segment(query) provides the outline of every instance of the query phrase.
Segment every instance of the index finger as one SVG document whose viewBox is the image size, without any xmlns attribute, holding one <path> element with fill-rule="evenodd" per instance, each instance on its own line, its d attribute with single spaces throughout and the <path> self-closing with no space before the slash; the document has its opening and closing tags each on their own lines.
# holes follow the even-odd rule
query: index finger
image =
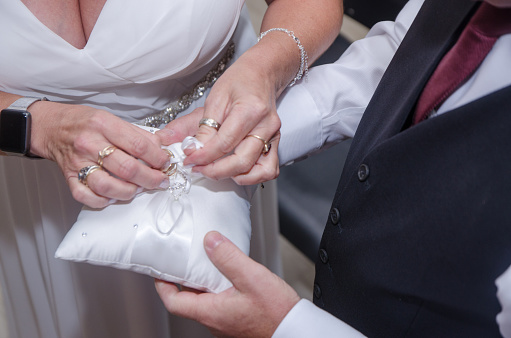
<svg viewBox="0 0 511 338">
<path fill-rule="evenodd" d="M 163 168 L 168 160 L 167 154 L 161 147 L 160 140 L 157 136 L 152 134 L 151 132 L 121 120 L 122 123 L 109 124 L 104 131 L 105 138 L 114 145 L 121 149 L 128 154 L 143 161 L 151 167 L 157 169 Z"/>
<path fill-rule="evenodd" d="M 240 143 L 253 128 L 260 123 L 261 115 L 255 107 L 249 107 L 239 104 L 234 106 L 219 128 L 218 132 L 212 128 L 206 127 L 199 128 L 196 138 L 204 144 L 203 148 L 194 152 L 185 159 L 185 164 L 206 165 L 232 152 L 236 146 Z M 218 114 L 214 114 L 210 116 L 215 116 Z"/>
<path fill-rule="evenodd" d="M 157 292 L 162 300 L 166 309 L 171 313 L 186 318 L 196 320 L 203 317 L 206 314 L 210 312 L 210 307 L 204 306 L 208 303 L 212 303 L 213 299 L 211 298 L 217 295 L 206 293 L 198 293 L 191 291 L 180 291 L 178 287 L 175 284 L 156 279 L 155 281 L 155 285 Z"/>
</svg>

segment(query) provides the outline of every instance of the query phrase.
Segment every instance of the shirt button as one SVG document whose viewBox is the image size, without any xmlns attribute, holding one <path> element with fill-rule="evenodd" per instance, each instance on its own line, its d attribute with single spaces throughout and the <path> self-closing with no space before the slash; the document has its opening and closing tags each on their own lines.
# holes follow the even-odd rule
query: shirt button
<svg viewBox="0 0 511 338">
<path fill-rule="evenodd" d="M 336 225 L 339 223 L 340 217 L 340 213 L 338 209 L 336 208 L 332 208 L 330 211 L 330 219 L 333 224 Z"/>
<path fill-rule="evenodd" d="M 369 175 L 369 167 L 365 164 L 361 164 L 358 170 L 358 178 L 360 182 L 362 182 L 366 181 Z"/>
<path fill-rule="evenodd" d="M 314 284 L 313 291 L 314 297 L 319 298 L 317 299 L 321 298 L 322 294 L 321 289 L 318 284 Z"/>
<path fill-rule="evenodd" d="M 328 255 L 326 251 L 327 250 L 321 249 L 319 251 L 319 257 L 322 263 L 326 264 L 328 261 Z"/>
</svg>

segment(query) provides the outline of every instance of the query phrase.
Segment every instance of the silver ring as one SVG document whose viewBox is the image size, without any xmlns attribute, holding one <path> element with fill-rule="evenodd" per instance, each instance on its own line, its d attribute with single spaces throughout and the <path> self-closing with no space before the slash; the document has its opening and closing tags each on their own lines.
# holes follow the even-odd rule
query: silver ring
<svg viewBox="0 0 511 338">
<path fill-rule="evenodd" d="M 205 125 L 215 129 L 218 131 L 221 125 L 221 124 L 214 120 L 215 119 L 209 118 L 202 118 L 199 123 L 199 128 L 201 125 Z"/>
<path fill-rule="evenodd" d="M 118 148 L 113 145 L 106 146 L 103 150 L 99 151 L 98 156 L 98 162 L 97 160 L 98 165 L 102 167 L 103 165 L 103 159 L 112 154 L 112 153 Z"/>
<path fill-rule="evenodd" d="M 271 148 L 271 143 L 267 142 L 266 140 L 259 136 L 254 134 L 250 134 L 246 136 L 249 137 L 253 137 L 263 142 L 264 146 L 263 147 L 262 153 L 263 155 L 267 155 L 269 152 Z"/>
<path fill-rule="evenodd" d="M 87 177 L 93 172 L 99 169 L 100 171 L 101 167 L 98 165 L 91 165 L 81 168 L 78 174 L 78 178 L 79 182 L 87 186 Z"/>
</svg>

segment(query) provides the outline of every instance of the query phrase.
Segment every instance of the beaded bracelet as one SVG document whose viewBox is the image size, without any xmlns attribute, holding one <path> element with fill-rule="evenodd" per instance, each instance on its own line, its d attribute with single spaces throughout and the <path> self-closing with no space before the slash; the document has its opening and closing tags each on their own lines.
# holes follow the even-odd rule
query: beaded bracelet
<svg viewBox="0 0 511 338">
<path fill-rule="evenodd" d="M 258 39 L 258 42 L 266 35 L 271 32 L 276 31 L 284 32 L 294 40 L 298 47 L 300 51 L 300 67 L 295 77 L 288 86 L 289 87 L 293 86 L 294 84 L 304 76 L 306 81 L 308 80 L 308 56 L 304 48 L 299 39 L 295 36 L 294 32 L 283 28 L 272 28 L 262 33 L 261 33 Z"/>
</svg>

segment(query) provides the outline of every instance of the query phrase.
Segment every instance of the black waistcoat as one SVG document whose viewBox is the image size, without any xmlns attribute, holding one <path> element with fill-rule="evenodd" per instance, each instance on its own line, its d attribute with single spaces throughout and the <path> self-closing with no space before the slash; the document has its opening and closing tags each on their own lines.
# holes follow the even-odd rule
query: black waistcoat
<svg viewBox="0 0 511 338">
<path fill-rule="evenodd" d="M 370 337 L 489 337 L 499 335 L 495 317 L 500 308 L 496 295 L 495 280 L 511 263 L 511 87 L 500 90 L 452 111 L 407 129 L 411 114 L 422 89 L 441 58 L 457 38 L 474 10 L 474 2 L 467 0 L 426 1 L 391 63 L 366 111 L 355 136 L 340 181 L 321 243 L 316 268 L 314 302 Z"/>
</svg>

